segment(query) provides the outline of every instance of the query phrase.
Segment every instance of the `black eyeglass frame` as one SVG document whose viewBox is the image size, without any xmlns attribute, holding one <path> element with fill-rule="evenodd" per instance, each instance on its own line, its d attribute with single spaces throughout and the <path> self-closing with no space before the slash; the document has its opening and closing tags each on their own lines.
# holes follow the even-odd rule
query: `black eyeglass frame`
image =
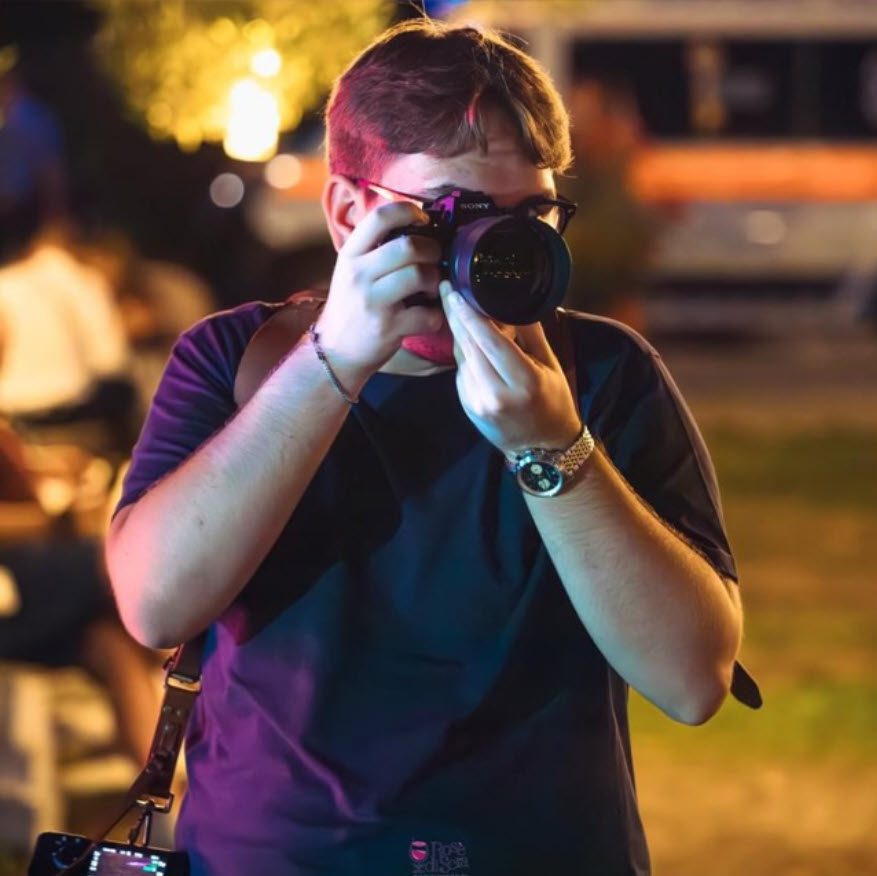
<svg viewBox="0 0 877 876">
<path fill-rule="evenodd" d="M 570 220 L 574 216 L 577 209 L 577 204 L 561 195 L 552 198 L 539 194 L 526 198 L 514 206 L 509 208 L 495 207 L 500 213 L 523 218 L 530 218 L 529 209 L 537 204 L 559 209 L 559 222 L 557 227 L 550 223 L 546 223 L 560 235 L 564 233 Z M 401 192 L 363 178 L 349 178 L 357 187 L 364 188 L 390 200 L 400 198 L 412 201 L 422 208 L 440 198 L 461 191 L 457 189 L 435 197 L 427 197 Z"/>
</svg>

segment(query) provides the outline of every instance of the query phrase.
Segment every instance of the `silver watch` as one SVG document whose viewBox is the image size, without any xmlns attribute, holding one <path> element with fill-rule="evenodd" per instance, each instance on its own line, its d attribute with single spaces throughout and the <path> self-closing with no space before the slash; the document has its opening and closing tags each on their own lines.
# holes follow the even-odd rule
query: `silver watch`
<svg viewBox="0 0 877 876">
<path fill-rule="evenodd" d="M 566 450 L 556 450 L 541 448 L 528 448 L 507 463 L 508 469 L 514 473 L 521 488 L 526 492 L 534 496 L 547 497 L 558 495 L 581 468 L 595 449 L 595 442 L 587 427 L 583 425 L 580 434 Z"/>
</svg>

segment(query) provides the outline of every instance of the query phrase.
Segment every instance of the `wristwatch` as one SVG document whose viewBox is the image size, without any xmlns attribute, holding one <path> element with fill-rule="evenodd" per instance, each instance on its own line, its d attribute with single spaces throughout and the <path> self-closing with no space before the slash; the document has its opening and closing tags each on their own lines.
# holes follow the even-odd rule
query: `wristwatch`
<svg viewBox="0 0 877 876">
<path fill-rule="evenodd" d="M 566 450 L 556 450 L 541 448 L 529 448 L 516 455 L 513 460 L 507 458 L 507 468 L 515 474 L 520 487 L 532 496 L 549 497 L 559 494 L 585 463 L 595 449 L 595 441 L 584 424 L 580 433 L 573 443 Z"/>
</svg>

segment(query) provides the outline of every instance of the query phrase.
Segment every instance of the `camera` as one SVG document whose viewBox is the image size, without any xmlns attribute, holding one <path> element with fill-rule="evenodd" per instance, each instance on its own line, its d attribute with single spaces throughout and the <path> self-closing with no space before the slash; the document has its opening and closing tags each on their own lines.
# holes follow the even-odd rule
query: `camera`
<svg viewBox="0 0 877 876">
<path fill-rule="evenodd" d="M 156 876 L 188 876 L 189 872 L 187 853 L 103 841 L 93 844 L 91 840 L 81 836 L 63 833 L 45 832 L 38 837 L 34 853 L 27 871 L 27 876 L 54 876 L 58 874 L 101 876 L 132 876 L 137 873 L 147 873 Z M 91 846 L 95 846 L 86 858 L 81 860 Z"/>
<path fill-rule="evenodd" d="M 563 298 L 569 280 L 571 264 L 569 249 L 560 234 L 547 222 L 530 212 L 529 205 L 541 199 L 531 199 L 512 209 L 499 208 L 487 193 L 454 191 L 426 203 L 423 208 L 430 218 L 428 224 L 406 226 L 393 231 L 386 240 L 405 235 L 419 234 L 435 238 L 441 245 L 440 271 L 473 307 L 504 324 L 521 325 L 536 322 L 550 315 Z"/>
</svg>

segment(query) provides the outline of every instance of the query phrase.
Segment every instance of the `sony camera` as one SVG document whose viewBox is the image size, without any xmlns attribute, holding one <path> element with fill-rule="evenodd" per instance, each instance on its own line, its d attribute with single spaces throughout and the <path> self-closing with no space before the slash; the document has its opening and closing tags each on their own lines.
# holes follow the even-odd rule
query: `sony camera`
<svg viewBox="0 0 877 876">
<path fill-rule="evenodd" d="M 569 281 L 571 262 L 569 250 L 561 235 L 537 210 L 559 208 L 543 198 L 533 198 L 512 209 L 499 208 L 488 194 L 456 190 L 423 205 L 430 221 L 424 225 L 412 225 L 394 230 L 386 240 L 403 235 L 419 234 L 434 237 L 441 245 L 440 271 L 473 307 L 504 324 L 522 325 L 539 321 L 551 314 L 563 298 Z"/>
</svg>

